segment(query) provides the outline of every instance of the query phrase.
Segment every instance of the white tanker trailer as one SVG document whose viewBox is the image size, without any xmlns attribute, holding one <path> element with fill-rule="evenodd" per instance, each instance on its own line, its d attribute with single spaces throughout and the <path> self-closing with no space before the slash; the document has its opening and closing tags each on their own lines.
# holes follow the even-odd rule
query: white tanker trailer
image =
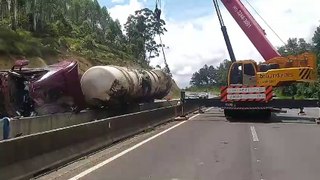
<svg viewBox="0 0 320 180">
<path fill-rule="evenodd" d="M 155 99 L 160 99 L 164 97 L 168 94 L 170 90 L 172 85 L 172 81 L 171 77 L 167 74 L 160 70 L 148 70 L 128 68 L 117 66 L 95 66 L 90 68 L 82 75 L 80 83 L 81 83 L 81 87 L 86 103 L 92 107 L 98 107 L 111 105 L 116 104 L 123 104 L 133 102 L 151 102 Z"/>
</svg>

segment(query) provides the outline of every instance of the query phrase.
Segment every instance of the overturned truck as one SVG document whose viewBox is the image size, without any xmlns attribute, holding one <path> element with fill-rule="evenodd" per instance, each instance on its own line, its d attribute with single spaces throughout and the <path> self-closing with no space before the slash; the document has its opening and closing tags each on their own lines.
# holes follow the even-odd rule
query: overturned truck
<svg viewBox="0 0 320 180">
<path fill-rule="evenodd" d="M 172 84 L 171 77 L 160 70 L 147 70 L 127 68 L 116 66 L 96 66 L 87 70 L 83 75 L 79 74 L 77 61 L 72 60 L 68 61 L 64 61 L 42 68 L 25 68 L 28 64 L 28 60 L 18 60 L 10 70 L 4 70 L 0 71 L 0 110 L 1 116 L 25 116 L 23 117 L 73 111 L 79 111 L 88 108 L 94 109 L 99 108 L 104 108 L 112 106 L 120 109 L 124 106 L 130 106 L 130 104 L 148 102 L 165 97 L 170 91 Z"/>
</svg>

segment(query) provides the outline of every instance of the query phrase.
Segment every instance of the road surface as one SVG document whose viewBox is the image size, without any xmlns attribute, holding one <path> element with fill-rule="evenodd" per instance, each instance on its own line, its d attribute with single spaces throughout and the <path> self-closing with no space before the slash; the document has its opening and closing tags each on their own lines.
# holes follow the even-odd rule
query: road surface
<svg viewBox="0 0 320 180">
<path fill-rule="evenodd" d="M 320 125 L 315 124 L 312 117 L 308 116 L 317 114 L 318 110 L 307 110 L 307 116 L 298 116 L 298 110 L 289 110 L 289 114 L 278 114 L 273 123 L 256 122 L 252 120 L 244 122 L 227 122 L 220 109 L 211 109 L 203 114 L 199 114 L 187 121 L 169 123 L 158 128 L 153 131 L 139 135 L 126 141 L 119 143 L 114 146 L 71 164 L 47 175 L 40 177 L 40 179 L 67 179 L 72 178 L 77 179 L 94 180 L 150 180 L 241 180 L 320 180 Z"/>
</svg>

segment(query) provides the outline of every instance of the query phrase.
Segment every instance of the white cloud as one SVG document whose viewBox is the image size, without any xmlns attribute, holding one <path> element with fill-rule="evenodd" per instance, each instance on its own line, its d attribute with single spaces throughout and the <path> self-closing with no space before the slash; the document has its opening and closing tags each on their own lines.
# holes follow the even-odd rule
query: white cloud
<svg viewBox="0 0 320 180">
<path fill-rule="evenodd" d="M 125 1 L 123 0 L 111 0 L 112 3 L 123 3 Z"/>
<path fill-rule="evenodd" d="M 114 19 L 118 19 L 120 22 L 122 26 L 126 23 L 127 19 L 130 14 L 134 14 L 135 11 L 140 9 L 144 7 L 144 3 L 138 0 L 130 0 L 129 3 L 129 4 L 118 5 L 114 6 L 109 9 L 110 14 Z M 113 0 L 116 1 L 120 1 L 118 0 Z"/>
<path fill-rule="evenodd" d="M 163 42 L 170 48 L 165 50 L 168 63 L 171 70 L 176 81 L 180 87 L 184 87 L 188 85 L 193 72 L 195 72 L 205 64 L 217 66 L 224 59 L 229 59 L 229 57 L 219 24 L 214 10 L 212 7 L 212 14 L 198 18 L 192 19 L 187 19 L 183 21 L 177 21 L 171 17 L 166 17 L 165 8 L 162 17 L 166 20 L 168 32 L 162 38 Z M 265 1 L 261 0 L 257 0 L 251 3 L 265 19 L 275 30 L 284 41 L 291 37 L 300 37 L 305 38 L 310 41 L 315 28 L 320 25 L 320 15 L 317 10 L 320 6 L 320 2 L 312 0 L 306 0 L 302 1 L 298 0 L 271 0 Z M 223 6 L 220 7 L 228 32 L 237 59 L 253 59 L 257 61 L 263 61 L 262 57 L 251 43 L 244 33 Z M 125 5 L 117 5 L 110 9 L 111 17 L 118 18 L 123 25 L 129 14 L 133 14 L 135 10 L 141 9 L 144 5 L 144 2 L 136 0 L 130 0 L 130 3 Z M 282 42 L 276 37 L 258 17 L 244 1 L 243 2 L 262 27 L 266 30 L 267 36 L 274 46 L 281 46 Z M 163 68 L 163 58 L 160 57 L 151 61 L 151 65 L 155 65 L 160 64 Z M 169 6 L 169 0 L 165 6 Z"/>
</svg>

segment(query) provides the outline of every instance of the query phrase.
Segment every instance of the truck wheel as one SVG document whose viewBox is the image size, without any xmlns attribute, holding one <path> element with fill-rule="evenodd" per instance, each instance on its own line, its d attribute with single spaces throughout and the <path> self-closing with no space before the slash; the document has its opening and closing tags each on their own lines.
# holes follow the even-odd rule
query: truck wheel
<svg viewBox="0 0 320 180">
<path fill-rule="evenodd" d="M 225 117 L 230 117 L 231 115 L 229 114 L 231 114 L 230 110 L 224 109 L 224 113 Z"/>
<path fill-rule="evenodd" d="M 234 110 L 224 109 L 224 114 L 227 120 L 231 122 L 235 121 L 234 120 L 235 115 L 235 111 Z"/>
<path fill-rule="evenodd" d="M 267 121 L 268 122 L 272 121 L 271 120 L 271 114 L 272 116 L 271 110 L 265 110 L 263 113 L 263 119 Z"/>
</svg>

